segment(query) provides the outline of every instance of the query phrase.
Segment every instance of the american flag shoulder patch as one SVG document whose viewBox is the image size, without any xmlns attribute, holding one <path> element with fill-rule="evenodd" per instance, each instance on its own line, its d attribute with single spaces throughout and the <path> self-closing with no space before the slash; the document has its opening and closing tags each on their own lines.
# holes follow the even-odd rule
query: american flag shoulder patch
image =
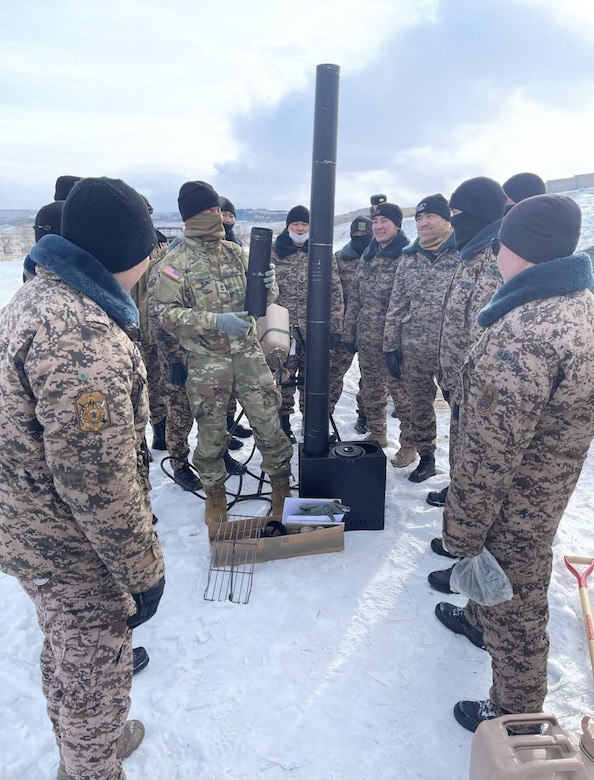
<svg viewBox="0 0 594 780">
<path fill-rule="evenodd" d="M 163 266 L 162 273 L 175 281 L 179 281 L 182 276 L 182 273 L 169 265 Z"/>
</svg>

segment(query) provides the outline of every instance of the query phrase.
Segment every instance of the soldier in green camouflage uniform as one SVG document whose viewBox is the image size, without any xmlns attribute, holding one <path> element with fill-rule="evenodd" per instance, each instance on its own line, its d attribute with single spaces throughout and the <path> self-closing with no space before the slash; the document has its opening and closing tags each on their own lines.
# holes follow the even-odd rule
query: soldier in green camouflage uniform
<svg viewBox="0 0 594 780">
<path fill-rule="evenodd" d="M 394 376 L 403 378 L 411 403 L 411 421 L 413 436 L 413 446 L 401 449 L 390 462 L 396 467 L 404 467 L 415 460 L 417 452 L 422 456 L 419 465 L 409 476 L 410 481 L 419 482 L 435 474 L 436 422 L 434 406 L 437 389 L 434 377 L 438 374 L 438 356 L 437 351 L 444 296 L 458 264 L 448 202 L 441 194 L 427 196 L 417 205 L 415 217 L 419 236 L 413 243 L 403 249 L 402 258 L 397 268 L 387 313 L 384 335 L 384 353 L 394 353 Z"/>
<path fill-rule="evenodd" d="M 58 777 L 125 779 L 120 757 L 140 744 L 144 730 L 139 721 L 126 721 L 132 677 L 132 629 L 155 614 L 164 584 L 163 554 L 152 523 L 147 453 L 142 447 L 148 416 L 145 369 L 137 343 L 138 311 L 127 292 L 145 270 L 157 239 L 146 207 L 139 194 L 118 179 L 84 179 L 74 188 L 63 206 L 62 234 L 43 237 L 31 250 L 36 276 L 21 288 L 0 315 L 0 478 L 0 570 L 16 577 L 34 603 L 44 639 L 41 657 L 42 685 L 62 760 Z"/>
<path fill-rule="evenodd" d="M 350 225 L 350 240 L 335 256 L 341 284 L 345 310 L 353 281 L 362 254 L 372 240 L 372 222 L 368 217 L 356 217 Z M 331 350 L 329 389 L 330 413 L 332 413 L 342 393 L 344 376 L 352 364 L 355 355 L 346 349 L 341 342 Z M 359 380 L 359 391 L 356 396 L 358 421 L 355 425 L 362 429 L 357 432 L 366 432 L 367 426 L 361 390 L 361 383 Z M 342 327 L 339 331 L 342 337 Z"/>
<path fill-rule="evenodd" d="M 410 419 L 410 402 L 402 381 L 394 379 L 387 373 L 384 360 L 383 343 L 385 320 L 397 266 L 400 261 L 402 250 L 409 242 L 401 228 L 402 210 L 394 204 L 382 203 L 377 206 L 373 221 L 374 238 L 364 252 L 351 288 L 343 328 L 343 342 L 347 350 L 355 353 L 358 349 L 363 400 L 369 428 L 368 438 L 379 442 L 383 448 L 388 445 L 386 413 L 388 388 L 391 393 L 400 422 L 400 445 L 412 442 L 412 431 Z"/>
<path fill-rule="evenodd" d="M 231 393 L 235 392 L 252 426 L 256 443 L 262 454 L 262 468 L 271 475 L 273 510 L 278 513 L 289 490 L 291 444 L 281 430 L 278 415 L 280 395 L 255 334 L 255 320 L 244 311 L 246 286 L 247 256 L 237 244 L 225 240 L 218 195 L 211 186 L 203 182 L 186 182 L 180 190 L 178 203 L 185 226 L 183 241 L 167 255 L 166 262 L 161 266 L 155 292 L 155 309 L 164 328 L 177 338 L 187 353 L 187 391 L 198 426 L 198 439 L 193 461 L 200 475 L 207 497 L 205 520 L 212 523 L 226 513 L 225 482 L 227 475 L 223 458 L 227 442 L 226 414 Z M 278 296 L 272 268 L 268 278 L 270 303 Z"/>
<path fill-rule="evenodd" d="M 540 712 L 547 691 L 548 621 L 547 592 L 551 575 L 553 538 L 576 483 L 594 436 L 594 364 L 591 357 L 594 340 L 594 297 L 589 290 L 594 284 L 590 260 L 586 253 L 573 254 L 579 238 L 582 213 L 576 203 L 566 196 L 542 195 L 522 200 L 504 219 L 500 230 L 498 263 L 505 282 L 479 316 L 479 325 L 487 329 L 468 355 L 461 376 L 459 427 L 464 446 L 458 451 L 443 516 L 443 539 L 447 549 L 457 556 L 477 556 L 485 547 L 494 555 L 513 585 L 514 598 L 494 606 L 477 606 L 486 647 L 491 655 L 493 678 L 489 701 L 459 703 L 454 712 L 460 723 L 473 731 L 480 721 L 504 713 Z"/>
</svg>

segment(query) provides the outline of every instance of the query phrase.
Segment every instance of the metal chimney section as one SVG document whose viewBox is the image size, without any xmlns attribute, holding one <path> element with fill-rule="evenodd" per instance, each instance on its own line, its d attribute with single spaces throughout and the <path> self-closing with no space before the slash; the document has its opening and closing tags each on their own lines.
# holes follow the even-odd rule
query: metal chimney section
<svg viewBox="0 0 594 780">
<path fill-rule="evenodd" d="M 308 291 L 306 347 L 306 378 L 303 452 L 310 456 L 324 456 L 328 453 L 329 395 L 329 349 L 332 267 L 338 114 L 338 96 L 340 67 L 332 64 L 317 65 L 313 142 L 308 272 Z"/>
</svg>

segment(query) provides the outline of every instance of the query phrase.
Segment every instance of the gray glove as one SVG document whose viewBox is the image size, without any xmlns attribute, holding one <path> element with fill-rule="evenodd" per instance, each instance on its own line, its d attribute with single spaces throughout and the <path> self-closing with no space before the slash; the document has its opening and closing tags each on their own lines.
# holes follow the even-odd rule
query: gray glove
<svg viewBox="0 0 594 780">
<path fill-rule="evenodd" d="M 333 520 L 335 514 L 343 514 L 350 511 L 350 507 L 343 504 L 338 501 L 333 501 L 323 504 L 309 504 L 305 503 L 299 505 L 300 514 L 315 516 L 326 516 Z"/>
<path fill-rule="evenodd" d="M 216 319 L 216 328 L 221 332 L 231 336 L 240 337 L 245 335 L 251 327 L 251 323 L 242 318 L 248 316 L 248 312 L 245 311 L 236 313 L 234 312 L 217 314 Z"/>
<path fill-rule="evenodd" d="M 268 270 L 264 273 L 263 278 L 263 283 L 267 290 L 271 289 L 276 279 L 275 268 L 275 264 L 271 263 Z"/>
</svg>

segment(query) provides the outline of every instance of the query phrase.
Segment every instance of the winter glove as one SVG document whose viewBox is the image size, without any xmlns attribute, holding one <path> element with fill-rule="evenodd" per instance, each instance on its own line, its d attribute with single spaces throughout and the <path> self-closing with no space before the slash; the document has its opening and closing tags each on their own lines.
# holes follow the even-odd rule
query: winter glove
<svg viewBox="0 0 594 780">
<path fill-rule="evenodd" d="M 170 365 L 169 370 L 169 377 L 171 384 L 182 387 L 186 385 L 185 384 L 187 379 L 187 368 L 185 364 L 177 362 Z"/>
<path fill-rule="evenodd" d="M 263 278 L 263 283 L 267 290 L 270 290 L 274 284 L 276 279 L 275 266 L 273 263 L 271 263 L 268 270 L 264 273 Z"/>
<path fill-rule="evenodd" d="M 249 330 L 252 324 L 241 318 L 248 316 L 248 311 L 243 311 L 237 313 L 233 312 L 217 314 L 216 319 L 216 328 L 221 332 L 231 336 L 239 337 L 244 336 Z"/>
<path fill-rule="evenodd" d="M 334 350 L 338 348 L 341 342 L 341 333 L 330 333 L 329 342 L 329 346 L 330 350 Z"/>
<path fill-rule="evenodd" d="M 141 593 L 133 593 L 132 596 L 136 604 L 136 613 L 127 619 L 127 624 L 129 628 L 133 629 L 150 620 L 155 614 L 164 590 L 165 580 L 163 577 L 156 585 Z"/>
<path fill-rule="evenodd" d="M 392 351 L 390 352 L 386 352 L 384 356 L 386 369 L 389 375 L 396 379 L 399 379 L 401 375 L 401 366 L 402 356 L 399 351 Z"/>
<path fill-rule="evenodd" d="M 358 350 L 358 348 L 356 344 L 348 342 L 343 342 L 343 346 L 348 353 L 355 354 Z"/>
<path fill-rule="evenodd" d="M 345 505 L 338 501 L 335 500 L 324 504 L 312 504 L 306 503 L 298 505 L 300 510 L 299 514 L 315 516 L 328 516 L 333 522 L 335 514 L 343 514 L 350 511 L 350 507 Z"/>
</svg>

